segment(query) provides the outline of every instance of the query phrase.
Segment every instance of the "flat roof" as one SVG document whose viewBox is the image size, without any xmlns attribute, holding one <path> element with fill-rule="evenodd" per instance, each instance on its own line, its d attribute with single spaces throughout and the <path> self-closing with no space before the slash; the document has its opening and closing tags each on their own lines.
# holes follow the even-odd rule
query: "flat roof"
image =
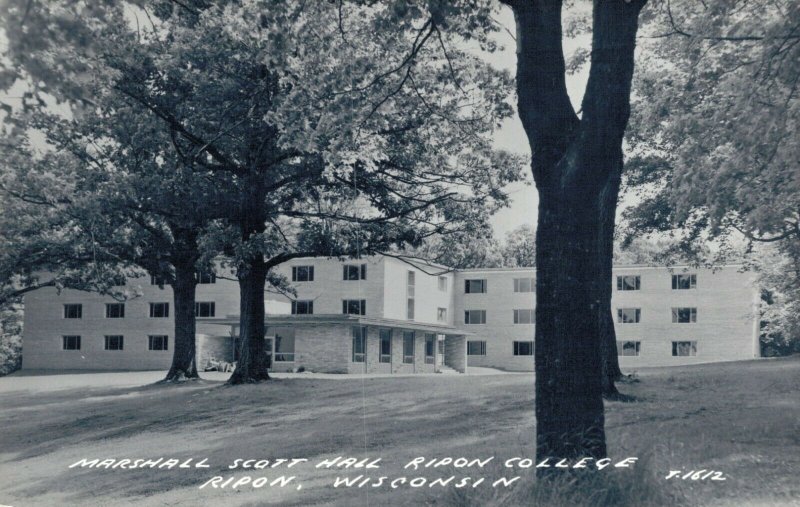
<svg viewBox="0 0 800 507">
<path fill-rule="evenodd" d="M 379 327 L 389 327 L 424 331 L 442 334 L 471 336 L 475 333 L 450 326 L 438 324 L 403 320 L 380 318 L 375 318 L 358 315 L 332 314 L 299 315 L 283 314 L 274 314 L 265 316 L 265 324 L 273 326 L 288 326 L 334 324 L 367 325 Z M 240 322 L 239 315 L 228 315 L 224 317 L 198 317 L 196 322 L 204 324 L 238 326 Z"/>
</svg>

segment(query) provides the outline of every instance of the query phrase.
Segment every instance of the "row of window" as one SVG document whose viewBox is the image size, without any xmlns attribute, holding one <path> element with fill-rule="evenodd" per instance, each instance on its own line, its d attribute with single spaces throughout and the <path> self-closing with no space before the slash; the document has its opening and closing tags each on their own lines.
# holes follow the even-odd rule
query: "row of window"
<svg viewBox="0 0 800 507">
<path fill-rule="evenodd" d="M 367 264 L 345 264 L 343 267 L 342 281 L 348 281 L 367 280 Z M 293 282 L 314 282 L 314 266 L 293 266 L 291 278 Z M 447 276 L 438 276 L 438 287 L 440 291 L 447 291 Z M 415 271 L 408 270 L 408 286 L 414 286 Z"/>
<path fill-rule="evenodd" d="M 148 335 L 148 350 L 155 351 L 168 351 L 168 335 Z M 104 338 L 104 350 L 124 350 L 124 335 L 106 335 Z M 79 335 L 64 335 L 62 338 L 62 350 L 81 350 L 81 343 L 82 337 Z"/>
<path fill-rule="evenodd" d="M 697 278 L 696 274 L 680 274 L 676 275 L 672 275 L 672 290 L 695 289 L 697 285 Z M 621 276 L 617 276 L 617 290 L 622 291 L 637 290 L 641 290 L 641 276 L 637 275 L 625 275 Z M 465 281 L 464 292 L 468 294 L 483 293 L 488 293 L 488 285 L 486 279 L 469 279 Z M 535 278 L 513 278 L 513 292 L 518 293 L 535 292 Z"/>
<path fill-rule="evenodd" d="M 361 299 L 355 300 L 342 300 L 342 314 L 366 315 L 366 300 Z M 291 302 L 291 313 L 294 315 L 309 315 L 314 314 L 314 300 L 295 300 Z M 410 277 L 407 287 L 407 318 L 414 321 L 415 298 L 414 294 L 415 288 L 412 277 Z M 439 307 L 437 310 L 437 322 L 447 322 L 447 308 Z"/>
<path fill-rule="evenodd" d="M 672 356 L 697 356 L 697 341 L 672 341 Z M 641 341 L 617 341 L 617 350 L 619 356 L 639 356 L 641 349 Z M 532 356 L 534 350 L 532 341 L 513 341 L 513 356 Z M 487 348 L 487 341 L 467 341 L 467 352 L 468 356 L 485 356 Z"/>
<path fill-rule="evenodd" d="M 195 272 L 195 278 L 198 284 L 216 284 L 216 274 L 213 272 Z M 165 278 L 161 276 L 151 275 L 150 280 L 150 285 L 155 285 L 162 286 L 169 285 L 169 281 Z"/>
<path fill-rule="evenodd" d="M 158 303 L 149 303 L 149 318 L 168 318 L 170 305 L 166 302 L 160 302 Z M 125 318 L 125 303 L 105 303 L 105 318 Z M 195 302 L 195 316 L 200 317 L 215 317 L 215 302 Z M 81 319 L 83 314 L 82 309 L 83 304 L 64 304 L 64 310 L 63 314 L 65 319 Z"/>
<path fill-rule="evenodd" d="M 363 326 L 352 327 L 352 362 L 366 362 L 367 327 Z M 379 363 L 392 363 L 392 339 L 393 329 L 379 329 Z M 415 331 L 402 331 L 402 361 L 406 364 L 413 364 L 415 357 Z M 433 364 L 436 350 L 437 336 L 431 333 L 425 333 L 424 350 L 424 363 Z M 439 353 L 443 354 L 443 341 L 439 341 L 440 347 Z"/>
<path fill-rule="evenodd" d="M 671 307 L 672 323 L 697 323 L 697 307 Z M 641 308 L 621 308 L 617 310 L 617 322 L 623 324 L 639 323 L 641 320 Z"/>
<path fill-rule="evenodd" d="M 691 307 L 682 307 L 680 308 L 672 308 L 672 323 L 697 323 L 697 308 Z M 617 322 L 622 324 L 637 323 L 641 321 L 641 308 L 620 308 L 617 312 Z M 531 324 L 535 323 L 535 309 L 513 309 L 513 324 Z M 464 315 L 464 324 L 486 324 L 486 310 L 465 310 Z"/>
<path fill-rule="evenodd" d="M 672 356 L 678 357 L 681 356 L 697 356 L 697 341 L 671 341 L 672 351 Z M 639 356 L 641 349 L 641 341 L 617 341 L 617 351 L 619 356 Z"/>
<path fill-rule="evenodd" d="M 533 356 L 534 352 L 534 341 L 513 341 L 512 348 L 512 354 L 515 356 Z M 485 341 L 476 340 L 467 342 L 467 356 L 486 356 L 487 342 Z"/>
</svg>

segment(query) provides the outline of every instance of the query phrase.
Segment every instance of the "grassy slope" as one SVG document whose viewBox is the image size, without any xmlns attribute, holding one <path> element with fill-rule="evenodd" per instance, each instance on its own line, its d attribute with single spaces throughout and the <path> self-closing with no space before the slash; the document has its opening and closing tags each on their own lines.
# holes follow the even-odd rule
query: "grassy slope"
<svg viewBox="0 0 800 507">
<path fill-rule="evenodd" d="M 530 503 L 528 493 L 535 483 L 531 471 L 525 472 L 516 493 L 509 498 L 489 497 L 490 490 L 455 495 L 451 489 L 334 489 L 328 485 L 338 473 L 315 470 L 309 465 L 295 470 L 304 485 L 302 490 L 270 488 L 229 491 L 197 490 L 197 486 L 238 458 L 310 458 L 313 462 L 336 455 L 383 457 L 382 475 L 401 476 L 404 463 L 417 456 L 489 457 L 534 456 L 532 376 L 526 375 L 452 376 L 327 380 L 277 380 L 265 385 L 230 388 L 211 382 L 178 387 L 87 387 L 34 393 L 0 392 L 0 504 L 16 505 L 259 505 L 272 503 L 283 505 L 381 505 Z M 622 387 L 640 401 L 632 403 L 607 402 L 607 426 L 610 454 L 617 459 L 637 455 L 642 461 L 634 472 L 612 475 L 628 484 L 629 491 L 646 490 L 641 496 L 657 504 L 663 491 L 680 496 L 685 503 L 703 505 L 789 505 L 800 498 L 800 358 L 648 370 L 640 373 L 641 382 Z M 164 456 L 209 458 L 210 470 L 69 470 L 66 466 L 83 457 L 155 458 Z M 721 469 L 729 479 L 719 483 L 666 482 L 662 478 L 671 469 Z M 494 467 L 490 472 L 461 471 L 456 474 L 494 478 L 508 471 Z M 404 475 L 434 477 L 450 475 L 443 469 Z M 250 475 L 280 475 L 268 470 Z"/>
</svg>

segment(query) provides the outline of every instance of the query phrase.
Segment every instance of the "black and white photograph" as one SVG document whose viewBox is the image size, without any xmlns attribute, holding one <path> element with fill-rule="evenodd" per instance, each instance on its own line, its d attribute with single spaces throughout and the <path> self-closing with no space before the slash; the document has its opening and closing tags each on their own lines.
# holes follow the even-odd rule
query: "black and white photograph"
<svg viewBox="0 0 800 507">
<path fill-rule="evenodd" d="M 800 0 L 0 0 L 0 507 L 168 506 L 745 507 L 800 506 Z"/>
</svg>

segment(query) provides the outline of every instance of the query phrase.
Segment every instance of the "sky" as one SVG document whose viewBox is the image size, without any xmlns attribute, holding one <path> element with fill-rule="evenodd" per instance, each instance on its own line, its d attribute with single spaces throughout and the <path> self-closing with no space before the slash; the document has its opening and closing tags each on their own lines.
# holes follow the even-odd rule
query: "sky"
<svg viewBox="0 0 800 507">
<path fill-rule="evenodd" d="M 501 210 L 490 219 L 497 239 L 505 238 L 506 233 L 522 225 L 528 224 L 535 228 L 537 217 L 538 196 L 529 171 L 525 173 L 526 181 L 509 185 L 506 189 L 512 199 L 510 207 Z M 512 33 L 501 31 L 496 37 L 503 48 L 492 55 L 491 63 L 497 67 L 507 69 L 515 75 L 516 61 L 515 42 L 511 35 L 515 30 L 514 18 L 510 8 L 504 6 L 498 20 Z M 494 138 L 497 147 L 528 156 L 531 152 L 520 119 L 516 116 L 506 121 Z M 588 68 L 584 68 L 581 72 L 567 76 L 567 89 L 575 110 L 579 109 L 588 76 Z M 588 47 L 590 43 L 589 36 L 564 40 L 564 55 L 569 55 L 579 47 L 584 46 Z M 516 105 L 516 98 L 511 99 Z"/>
</svg>

